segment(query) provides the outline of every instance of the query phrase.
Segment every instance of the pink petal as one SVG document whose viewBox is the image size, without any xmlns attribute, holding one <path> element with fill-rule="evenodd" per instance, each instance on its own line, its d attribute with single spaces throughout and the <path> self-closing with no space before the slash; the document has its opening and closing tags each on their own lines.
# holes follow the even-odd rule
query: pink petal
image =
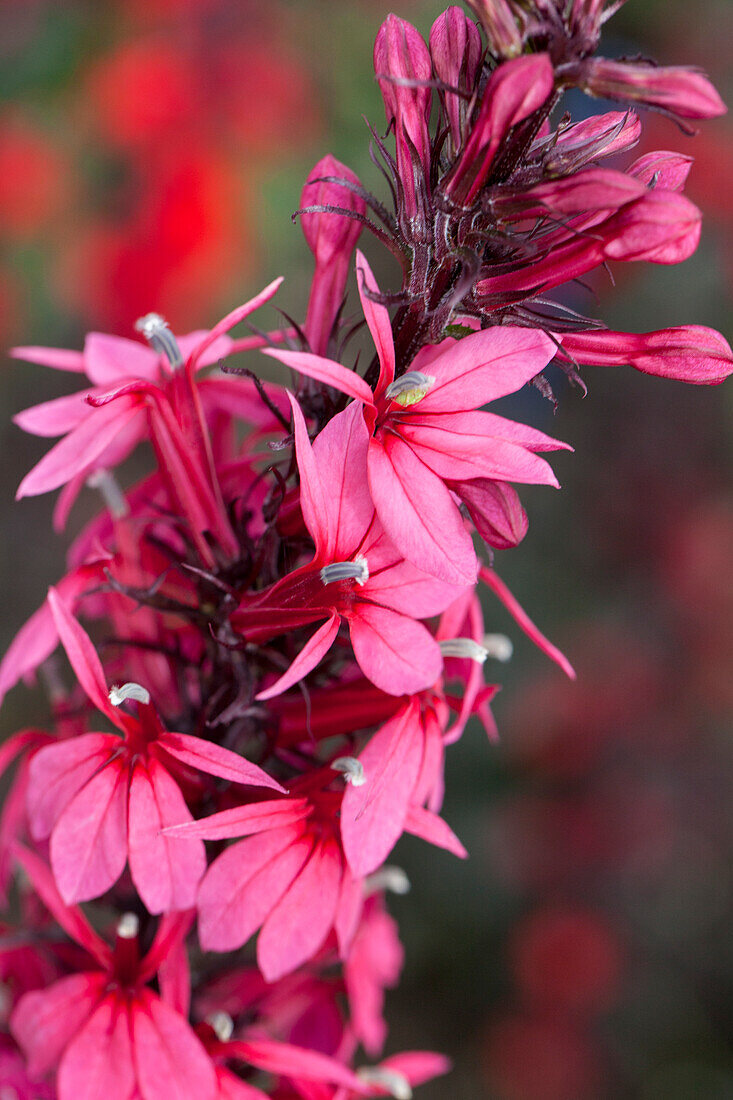
<svg viewBox="0 0 733 1100">
<path fill-rule="evenodd" d="M 336 389 L 360 401 L 370 407 L 373 403 L 373 393 L 364 380 L 355 372 L 334 361 L 309 353 L 297 352 L 263 347 L 262 353 L 280 361 L 290 368 Z"/>
<path fill-rule="evenodd" d="M 391 1056 L 380 1063 L 381 1067 L 395 1070 L 405 1076 L 411 1085 L 417 1086 L 436 1077 L 450 1072 L 452 1065 L 451 1061 L 443 1055 L 429 1051 L 407 1051 Z"/>
<path fill-rule="evenodd" d="M 156 748 L 163 748 L 166 753 L 185 764 L 198 770 L 236 783 L 271 788 L 284 794 L 284 789 L 261 768 L 240 756 L 236 753 L 198 737 L 178 733 L 166 732 L 156 741 Z"/>
<path fill-rule="evenodd" d="M 497 439 L 515 444 L 533 452 L 541 452 L 559 450 L 574 450 L 571 446 L 529 426 L 486 411 L 465 411 L 456 413 L 422 414 L 419 410 L 409 417 L 405 419 L 399 429 L 401 434 L 407 433 L 417 435 L 423 428 L 444 429 L 469 435 L 482 435 L 490 439 Z"/>
<path fill-rule="evenodd" d="M 542 651 L 562 669 L 570 679 L 576 679 L 576 674 L 571 664 L 558 648 L 553 645 L 539 630 L 504 583 L 493 570 L 483 566 L 479 576 L 491 589 L 508 610 L 519 626 L 524 632 L 538 647 Z"/>
<path fill-rule="evenodd" d="M 305 799 L 291 799 L 280 801 L 268 801 L 237 807 L 219 812 L 197 821 L 168 827 L 165 831 L 168 836 L 173 836 L 193 838 L 197 837 L 206 840 L 218 840 L 253 835 L 286 825 L 291 825 L 306 819 L 310 813 L 310 803 Z"/>
<path fill-rule="evenodd" d="M 346 863 L 343 870 L 341 887 L 334 924 L 339 948 L 339 956 L 343 961 L 347 958 L 362 915 L 364 903 L 364 895 L 362 879 L 353 876 L 349 867 Z M 342 836 L 343 834 L 343 817 L 342 819 Z"/>
<path fill-rule="evenodd" d="M 325 941 L 333 925 L 340 891 L 342 862 L 339 849 L 334 840 L 326 840 L 315 847 L 308 861 L 264 922 L 257 944 L 257 959 L 261 972 L 267 981 L 273 982 L 296 969 L 315 955 Z"/>
<path fill-rule="evenodd" d="M 110 993 L 99 1005 L 84 1027 L 68 1047 L 60 1065 L 57 1083 L 59 1100 L 130 1100 L 135 1086 L 135 1073 L 126 1005 L 124 1000 Z"/>
<path fill-rule="evenodd" d="M 69 740 L 49 745 L 35 753 L 30 765 L 27 805 L 33 839 L 39 840 L 49 836 L 58 818 L 75 795 L 114 755 L 121 747 L 120 739 L 116 735 L 91 733 Z"/>
<path fill-rule="evenodd" d="M 84 353 L 75 350 L 51 348 L 35 346 L 21 346 L 12 348 L 8 353 L 11 357 L 69 372 L 84 373 L 85 369 Z"/>
<path fill-rule="evenodd" d="M 352 557 L 364 538 L 374 515 L 374 508 L 367 484 L 366 469 L 369 435 L 360 403 L 352 402 L 344 411 L 333 417 L 319 434 L 313 444 L 313 454 L 320 476 L 325 510 L 321 520 L 329 533 L 328 543 L 319 549 L 324 559 L 332 561 L 347 560 Z"/>
<path fill-rule="evenodd" d="M 215 1067 L 217 1078 L 217 1100 L 268 1100 L 267 1094 L 243 1081 L 227 1070 L 222 1067 Z M 331 1100 L 330 1096 L 325 1100 Z"/>
<path fill-rule="evenodd" d="M 288 391 L 288 398 L 291 404 L 294 428 L 295 445 L 300 481 L 300 502 L 304 521 L 315 544 L 317 554 L 328 557 L 335 540 L 325 486 L 322 478 L 320 464 L 316 462 L 315 455 L 309 439 L 304 417 L 297 401 Z"/>
<path fill-rule="evenodd" d="M 179 788 L 162 765 L 153 757 L 149 757 L 146 766 L 140 759 L 136 762 L 131 779 L 129 797 L 129 862 L 133 882 L 149 912 L 156 913 L 192 908 L 195 904 L 197 888 L 206 868 L 206 860 L 203 842 L 199 840 L 177 840 L 161 832 L 165 826 L 192 819 Z"/>
<path fill-rule="evenodd" d="M 197 370 L 216 363 L 230 354 L 234 347 L 234 341 L 227 334 L 218 337 L 206 347 L 203 353 L 197 356 L 196 365 Z M 209 330 L 199 329 L 177 337 L 178 346 L 185 361 L 196 351 L 209 334 Z M 240 381 L 235 378 L 230 381 Z"/>
<path fill-rule="evenodd" d="M 410 562 L 402 560 L 389 567 L 372 572 L 362 591 L 363 598 L 417 619 L 429 618 L 441 612 L 465 590 L 465 585 L 455 585 L 423 573 Z M 367 551 L 367 560 L 372 569 L 371 555 Z"/>
<path fill-rule="evenodd" d="M 337 612 L 332 612 L 330 618 L 316 632 L 308 641 L 285 673 L 266 689 L 258 693 L 255 698 L 259 701 L 264 701 L 280 694 L 301 680 L 311 671 L 315 668 L 322 658 L 330 649 L 337 635 L 340 624 L 340 617 Z"/>
<path fill-rule="evenodd" d="M 72 1038 L 77 1034 L 92 1012 L 106 985 L 107 975 L 100 973 L 79 973 L 65 977 L 42 990 L 35 990 L 22 996 L 12 1014 L 10 1021 L 10 1030 L 27 1058 L 28 1072 L 33 1078 L 44 1076 L 56 1063 Z"/>
<path fill-rule="evenodd" d="M 349 617 L 350 634 L 356 660 L 364 673 L 381 690 L 393 695 L 413 694 L 430 686 L 436 681 L 442 669 L 442 659 L 438 645 L 430 633 L 422 624 L 389 609 L 361 602 Z"/>
<path fill-rule="evenodd" d="M 90 639 L 57 591 L 52 586 L 48 593 L 48 601 L 60 639 L 77 678 L 91 702 L 117 726 L 122 729 L 126 729 L 124 716 L 109 702 L 107 684 L 101 663 Z"/>
<path fill-rule="evenodd" d="M 203 357 L 216 341 L 262 305 L 269 301 L 276 293 L 283 280 L 281 276 L 274 280 L 257 295 L 228 314 L 213 327 L 190 355 L 189 364 L 192 370 L 199 364 L 203 365 Z"/>
<path fill-rule="evenodd" d="M 260 836 L 248 838 L 229 847 L 211 864 L 200 886 L 198 902 L 199 920 L 199 938 L 203 950 L 229 951 L 240 947 L 254 934 L 303 866 L 312 849 L 312 840 L 298 825 L 274 830 Z"/>
<path fill-rule="evenodd" d="M 158 354 L 140 341 L 99 333 L 93 332 L 86 335 L 84 351 L 84 364 L 87 375 L 95 385 L 107 387 L 129 379 L 143 379 L 156 384 L 160 379 L 160 358 Z"/>
<path fill-rule="evenodd" d="M 487 403 L 516 391 L 545 368 L 556 353 L 556 347 L 552 340 L 541 331 L 510 326 L 497 326 L 474 333 L 452 344 L 444 353 L 431 359 L 428 371 L 437 381 L 414 409 L 421 416 L 438 412 L 453 412 L 476 409 Z"/>
<path fill-rule="evenodd" d="M 215 1100 L 216 1094 L 216 1077 L 213 1064 L 200 1041 L 189 1025 L 181 1016 L 148 990 L 143 990 L 137 1003 L 133 1002 L 129 1009 L 132 1040 L 138 1086 L 143 1100 Z"/>
<path fill-rule="evenodd" d="M 459 840 L 443 819 L 430 811 L 417 806 L 412 806 L 408 813 L 405 825 L 406 831 L 452 853 L 460 858 L 467 858 L 468 854 Z"/>
<path fill-rule="evenodd" d="M 366 781 L 362 787 L 347 786 L 342 802 L 341 819 L 341 833 L 345 854 L 354 875 L 363 877 L 375 871 L 385 860 L 401 835 L 420 767 L 424 740 L 417 700 L 412 700 L 375 733 L 359 757 L 364 769 Z"/>
<path fill-rule="evenodd" d="M 424 425 L 413 428 L 410 424 L 403 427 L 403 435 L 413 451 L 427 467 L 444 480 L 457 481 L 486 478 L 524 483 L 558 485 L 555 475 L 547 462 L 521 446 L 496 437 L 470 433 L 471 424 L 461 425 L 459 420 L 464 417 L 479 418 L 484 413 L 458 413 L 455 418 L 450 414 L 436 420 L 445 419 L 449 423 Z"/>
<path fill-rule="evenodd" d="M 17 844 L 15 851 L 16 858 L 28 876 L 35 890 L 56 921 L 73 940 L 87 951 L 105 970 L 111 964 L 111 952 L 109 947 L 92 929 L 79 907 L 69 907 L 63 901 L 48 867 L 35 853 Z"/>
<path fill-rule="evenodd" d="M 85 390 L 58 398 L 27 408 L 13 417 L 13 422 L 23 430 L 31 434 L 43 437 L 55 437 L 63 435 L 72 430 L 95 412 L 85 400 L 88 394 L 97 392 L 93 390 Z"/>
<path fill-rule="evenodd" d="M 475 583 L 477 564 L 471 538 L 450 493 L 441 480 L 419 460 L 405 443 L 395 437 L 390 437 L 386 448 L 376 438 L 370 441 L 368 460 L 368 477 L 370 489 L 379 517 L 389 536 L 405 557 L 423 571 L 448 582 L 465 585 Z"/>
<path fill-rule="evenodd" d="M 119 760 L 104 767 L 84 785 L 67 806 L 57 821 L 51 836 L 50 852 L 51 864 L 60 894 L 67 904 L 90 900 L 103 894 L 117 881 L 127 862 L 127 788 L 128 770 L 125 763 Z"/>
<path fill-rule="evenodd" d="M 63 485 L 78 473 L 91 465 L 121 432 L 133 418 L 143 411 L 135 396 L 120 399 L 108 407 L 96 410 L 56 444 L 50 450 L 23 479 L 17 491 L 16 499 L 44 493 Z"/>
<path fill-rule="evenodd" d="M 350 1069 L 334 1059 L 318 1052 L 288 1044 L 266 1039 L 236 1040 L 227 1044 L 227 1049 L 233 1057 L 238 1057 L 256 1067 L 277 1075 L 299 1079 L 331 1082 L 352 1089 L 356 1089 L 360 1095 L 364 1093 L 364 1083 Z"/>
<path fill-rule="evenodd" d="M 369 298 L 365 291 L 380 293 L 375 277 L 364 255 L 357 248 L 356 257 L 356 270 L 357 284 L 363 312 L 378 354 L 380 366 L 379 380 L 375 391 L 379 396 L 394 381 L 395 369 L 395 353 L 391 322 L 388 310 L 385 306 Z"/>
<path fill-rule="evenodd" d="M 138 978 L 140 982 L 147 982 L 157 972 L 164 963 L 169 953 L 177 953 L 181 947 L 185 948 L 185 940 L 192 926 L 195 914 L 192 910 L 182 912 L 175 912 L 163 915 L 159 921 L 151 947 L 140 962 L 138 969 Z"/>
</svg>

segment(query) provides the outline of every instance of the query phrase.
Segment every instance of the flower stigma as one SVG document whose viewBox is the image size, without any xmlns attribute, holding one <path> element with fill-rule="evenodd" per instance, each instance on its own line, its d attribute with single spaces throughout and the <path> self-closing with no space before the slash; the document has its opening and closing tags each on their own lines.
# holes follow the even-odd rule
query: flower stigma
<svg viewBox="0 0 733 1100">
<path fill-rule="evenodd" d="M 124 701 L 131 700 L 146 705 L 150 703 L 150 695 L 147 689 L 136 683 L 132 682 L 128 682 L 120 686 L 113 686 L 110 690 L 108 696 L 110 703 L 116 707 L 120 706 Z"/>
<path fill-rule="evenodd" d="M 361 1067 L 356 1070 L 356 1075 L 366 1084 L 373 1085 L 384 1089 L 396 1100 L 412 1100 L 413 1094 L 409 1081 L 403 1074 L 391 1068 L 375 1067 Z"/>
<path fill-rule="evenodd" d="M 503 663 L 509 662 L 513 655 L 513 644 L 510 638 L 504 634 L 497 633 L 493 634 L 485 634 L 482 640 L 483 645 L 487 651 L 488 656 Z"/>
<path fill-rule="evenodd" d="M 360 787 L 364 785 L 366 781 L 366 775 L 362 764 L 357 758 L 350 756 L 343 756 L 332 761 L 330 766 L 334 770 L 343 773 L 345 781 L 355 787 Z"/>
<path fill-rule="evenodd" d="M 435 383 L 435 377 L 427 375 L 419 371 L 409 371 L 390 384 L 385 391 L 385 397 L 404 407 L 410 407 L 423 399 Z"/>
<path fill-rule="evenodd" d="M 183 358 L 177 341 L 165 319 L 157 313 L 151 312 L 138 320 L 135 324 L 136 331 L 140 332 L 155 351 L 167 358 L 172 368 L 177 369 L 183 366 Z"/>
<path fill-rule="evenodd" d="M 231 1039 L 234 1029 L 234 1023 L 232 1017 L 224 1011 L 218 1010 L 207 1016 L 206 1021 L 212 1028 L 217 1038 L 221 1042 L 227 1042 Z"/>
<path fill-rule="evenodd" d="M 137 937 L 139 930 L 139 919 L 135 913 L 127 912 L 120 917 L 116 927 L 116 932 L 118 937 L 125 940 L 131 940 Z"/>
<path fill-rule="evenodd" d="M 338 581 L 354 579 L 361 587 L 369 580 L 369 568 L 366 558 L 358 555 L 353 561 L 332 563 L 323 567 L 319 573 L 324 586 Z"/>
<path fill-rule="evenodd" d="M 411 884 L 406 872 L 400 867 L 393 865 L 386 865 L 364 879 L 364 892 L 366 896 L 386 890 L 399 896 L 404 896 L 410 892 Z"/>
<path fill-rule="evenodd" d="M 480 664 L 484 663 L 490 655 L 489 649 L 470 638 L 459 637 L 457 638 L 443 640 L 439 642 L 439 647 L 444 658 L 470 659 Z"/>
</svg>

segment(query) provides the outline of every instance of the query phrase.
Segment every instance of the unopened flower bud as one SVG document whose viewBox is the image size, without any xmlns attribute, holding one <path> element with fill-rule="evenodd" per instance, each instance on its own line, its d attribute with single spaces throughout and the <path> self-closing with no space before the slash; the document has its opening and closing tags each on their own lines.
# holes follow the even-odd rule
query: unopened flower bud
<svg viewBox="0 0 733 1100">
<path fill-rule="evenodd" d="M 491 51 L 495 56 L 506 59 L 517 57 L 522 51 L 522 36 L 515 17 L 512 6 L 507 0 L 467 0 L 467 4 L 474 12 L 484 28 Z"/>
<path fill-rule="evenodd" d="M 726 107 L 716 89 L 703 73 L 691 68 L 674 66 L 659 67 L 647 62 L 629 62 L 598 58 L 592 58 L 578 64 L 576 80 L 587 93 L 603 98 L 637 102 L 664 110 L 681 118 L 700 119 L 718 117 L 726 112 Z"/>
<path fill-rule="evenodd" d="M 458 150 L 462 142 L 470 95 L 474 87 L 482 53 L 482 43 L 477 27 L 457 6 L 451 6 L 437 19 L 431 28 L 429 43 L 435 71 L 439 79 L 448 86 L 456 88 L 465 93 L 466 99 L 448 90 L 443 93 L 454 150 Z"/>
</svg>

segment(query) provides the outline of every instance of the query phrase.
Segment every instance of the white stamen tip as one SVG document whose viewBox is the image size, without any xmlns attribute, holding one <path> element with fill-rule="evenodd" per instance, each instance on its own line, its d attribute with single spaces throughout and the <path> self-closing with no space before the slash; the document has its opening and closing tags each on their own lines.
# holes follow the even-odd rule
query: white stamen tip
<svg viewBox="0 0 733 1100">
<path fill-rule="evenodd" d="M 385 890 L 400 896 L 404 896 L 410 892 L 411 884 L 406 872 L 400 867 L 393 865 L 385 865 L 364 880 L 364 893 L 368 896 Z"/>
<path fill-rule="evenodd" d="M 116 927 L 117 936 L 122 939 L 129 940 L 136 938 L 139 931 L 139 919 L 135 913 L 127 912 L 122 915 L 119 920 Z"/>
<path fill-rule="evenodd" d="M 356 1076 L 367 1084 L 383 1088 L 396 1100 L 412 1100 L 413 1094 L 410 1084 L 406 1077 L 398 1071 L 390 1068 L 374 1067 L 361 1067 L 356 1070 Z"/>
<path fill-rule="evenodd" d="M 111 704 L 116 707 L 120 706 L 124 701 L 130 700 L 138 702 L 146 705 L 150 703 L 150 694 L 145 688 L 138 684 L 133 682 L 129 682 L 119 686 L 113 686 L 109 692 L 108 697 Z"/>
<path fill-rule="evenodd" d="M 335 582 L 352 579 L 362 587 L 369 579 L 369 568 L 366 558 L 360 555 L 352 561 L 332 563 L 323 567 L 319 573 L 324 586 Z"/>
<path fill-rule="evenodd" d="M 129 507 L 123 492 L 116 479 L 110 471 L 101 467 L 90 474 L 86 481 L 87 486 L 99 491 L 111 515 L 116 519 L 125 518 L 129 513 Z"/>
<path fill-rule="evenodd" d="M 510 638 L 503 634 L 495 633 L 497 634 L 486 634 L 483 639 L 483 644 L 487 651 L 489 657 L 504 663 L 509 661 L 513 655 L 513 644 Z"/>
<path fill-rule="evenodd" d="M 366 781 L 366 777 L 362 763 L 357 758 L 349 756 L 336 758 L 331 764 L 331 768 L 336 771 L 343 773 L 346 782 L 355 787 L 360 787 L 364 785 Z"/>
<path fill-rule="evenodd" d="M 136 331 L 140 332 L 158 354 L 165 355 L 173 369 L 183 366 L 183 358 L 176 339 L 164 318 L 157 313 L 151 312 L 138 320 L 135 324 Z"/>
<path fill-rule="evenodd" d="M 490 654 L 488 649 L 471 638 L 459 637 L 460 638 L 447 639 L 439 642 L 439 647 L 444 658 L 470 659 L 478 663 L 483 664 Z"/>
<path fill-rule="evenodd" d="M 206 1017 L 206 1022 L 211 1026 L 220 1042 L 227 1042 L 231 1039 L 234 1029 L 234 1022 L 231 1016 L 227 1013 L 223 1011 L 217 1011 Z"/>
<path fill-rule="evenodd" d="M 423 399 L 435 383 L 435 377 L 423 373 L 419 371 L 408 371 L 389 386 L 385 391 L 385 397 L 405 407 L 410 407 Z"/>
</svg>

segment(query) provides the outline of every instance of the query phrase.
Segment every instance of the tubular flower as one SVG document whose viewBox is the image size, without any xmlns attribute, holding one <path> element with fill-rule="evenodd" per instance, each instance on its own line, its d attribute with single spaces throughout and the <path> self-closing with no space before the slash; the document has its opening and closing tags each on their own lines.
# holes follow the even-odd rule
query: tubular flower
<svg viewBox="0 0 733 1100">
<path fill-rule="evenodd" d="M 20 497 L 61 488 L 54 523 L 60 529 L 81 489 L 93 488 L 105 506 L 73 539 L 66 574 L 16 636 L 0 665 L 0 698 L 21 680 L 48 688 L 49 726 L 21 729 L 0 746 L 0 773 L 10 786 L 0 817 L 0 889 L 14 904 L 0 937 L 0 1083 L 25 1100 L 355 1100 L 356 1096 L 410 1100 L 420 1084 L 449 1070 L 446 1057 L 417 1049 L 384 1058 L 386 993 L 399 979 L 404 957 L 387 896 L 411 888 L 404 870 L 385 862 L 406 832 L 463 859 L 468 853 L 443 817 L 447 756 L 476 717 L 494 743 L 495 674 L 521 631 L 571 679 L 576 672 L 506 585 L 500 556 L 526 538 L 529 522 L 515 486 L 558 484 L 544 453 L 567 445 L 486 407 L 529 386 L 556 404 L 547 367 L 582 388 L 581 367 L 627 364 L 647 374 L 716 385 L 733 370 L 730 344 L 714 330 L 686 322 L 657 332 L 616 332 L 569 306 L 568 284 L 618 261 L 675 264 L 695 251 L 702 215 L 683 193 L 693 158 L 665 148 L 630 157 L 643 132 L 638 106 L 687 119 L 719 115 L 723 104 L 704 75 L 692 69 L 596 56 L 602 30 L 620 0 L 469 0 L 474 21 L 454 6 L 439 15 L 427 36 L 394 14 L 378 31 L 373 58 L 388 125 L 384 138 L 372 128 L 372 154 L 384 169 L 393 201 L 389 209 L 332 155 L 319 160 L 305 182 L 298 214 L 314 263 L 307 310 L 280 329 L 232 338 L 230 330 L 275 296 L 280 279 L 207 331 L 176 338 L 157 312 L 140 318 L 141 342 L 91 333 L 82 352 L 22 346 L 15 356 L 88 379 L 80 392 L 28 408 L 15 418 L 23 430 L 58 441 L 21 482 Z M 352 255 L 364 228 L 398 261 L 401 283 L 384 294 L 361 252 L 355 256 L 360 315 L 352 316 L 347 290 Z M 577 121 L 557 108 L 568 89 L 617 99 L 624 107 Z M 294 371 L 294 393 L 262 379 L 239 355 L 258 350 Z M 144 440 L 152 465 L 135 485 L 118 485 L 114 469 Z M 478 597 L 479 580 L 512 618 L 507 635 Z M 364 316 L 373 347 L 361 366 L 352 340 Z M 154 130 L 161 111 L 146 105 L 146 146 L 167 147 Z M 177 237 L 182 215 L 174 202 L 164 231 Z"/>
</svg>

